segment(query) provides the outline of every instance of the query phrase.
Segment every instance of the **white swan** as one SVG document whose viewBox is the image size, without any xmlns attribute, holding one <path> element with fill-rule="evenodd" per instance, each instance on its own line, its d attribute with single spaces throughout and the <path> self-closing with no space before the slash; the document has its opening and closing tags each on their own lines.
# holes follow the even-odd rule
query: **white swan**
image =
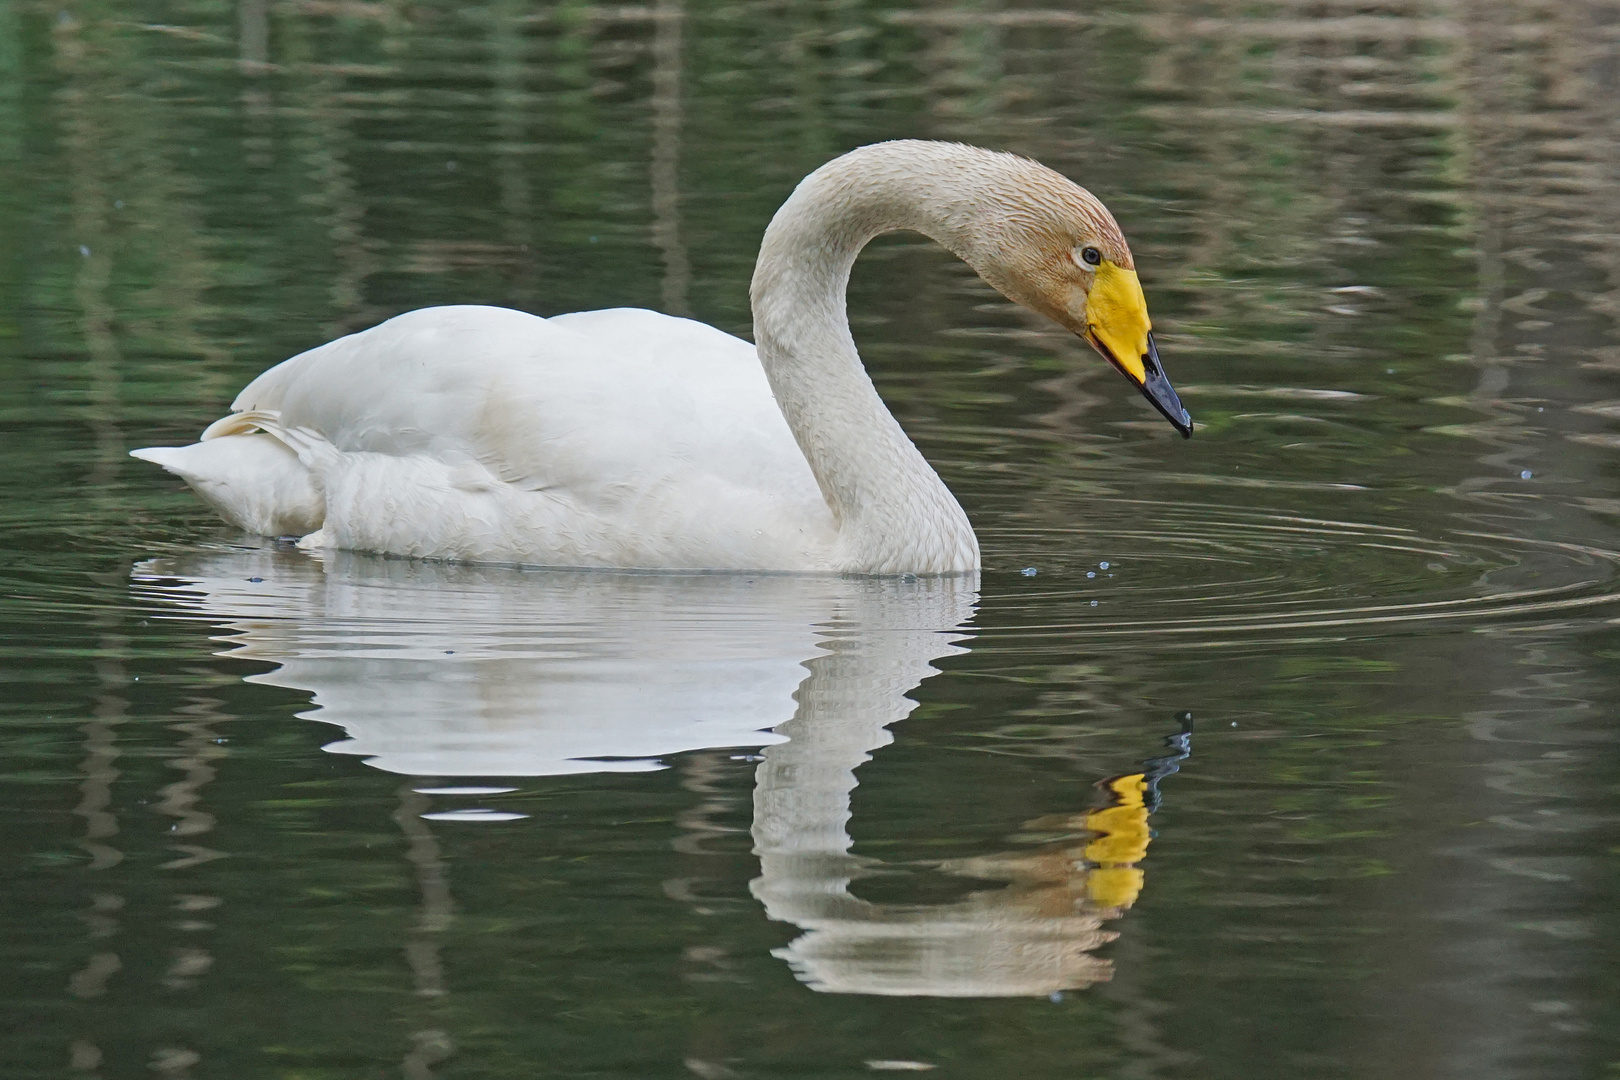
<svg viewBox="0 0 1620 1080">
<path fill-rule="evenodd" d="M 844 313 L 847 280 L 858 251 L 879 232 L 910 228 L 940 241 L 1004 294 L 1085 337 L 1186 436 L 1192 425 L 1159 365 L 1131 253 L 1112 215 L 1093 196 L 1057 173 L 1025 158 L 955 144 L 901 140 L 861 148 L 822 166 L 798 186 L 766 230 L 751 289 L 756 346 L 697 322 L 630 308 L 542 318 L 507 309 L 467 306 L 421 309 L 291 358 L 252 381 L 195 445 L 132 451 L 182 477 L 231 524 L 265 535 L 303 535 L 300 544 L 442 559 L 555 566 L 931 574 L 977 570 L 979 546 L 963 509 L 886 409 L 860 362 Z"/>
</svg>

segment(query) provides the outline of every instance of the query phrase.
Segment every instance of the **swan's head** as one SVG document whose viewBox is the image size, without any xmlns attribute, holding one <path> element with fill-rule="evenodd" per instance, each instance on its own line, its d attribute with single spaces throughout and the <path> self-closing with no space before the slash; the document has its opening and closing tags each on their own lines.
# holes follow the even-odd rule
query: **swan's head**
<svg viewBox="0 0 1620 1080">
<path fill-rule="evenodd" d="M 1191 437 L 1193 423 L 1163 371 L 1151 331 L 1151 323 L 1131 252 L 1115 219 L 1098 199 L 1065 177 L 1032 161 L 1013 157 L 1017 165 L 1004 177 L 992 206 L 979 208 L 983 217 L 961 253 L 987 282 L 1015 301 L 1050 318 L 1084 339 L 1140 390 L 1183 436 Z"/>
<path fill-rule="evenodd" d="M 806 280 L 836 281 L 840 299 L 857 252 L 873 237 L 890 229 L 914 229 L 944 244 L 1007 297 L 1058 322 L 1087 341 L 1127 378 L 1186 437 L 1193 423 L 1162 370 L 1131 252 L 1114 217 L 1093 195 L 1053 170 L 1016 155 L 952 143 L 898 139 L 858 148 L 822 166 L 804 180 L 775 216 L 767 230 L 753 284 L 756 332 L 790 340 L 805 327 L 793 304 Z"/>
</svg>

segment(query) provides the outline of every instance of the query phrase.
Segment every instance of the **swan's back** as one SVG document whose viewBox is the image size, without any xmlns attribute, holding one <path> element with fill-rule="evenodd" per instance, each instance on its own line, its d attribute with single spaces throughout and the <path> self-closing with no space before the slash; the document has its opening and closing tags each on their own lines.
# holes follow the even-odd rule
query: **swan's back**
<svg viewBox="0 0 1620 1080">
<path fill-rule="evenodd" d="M 504 480 L 534 490 L 655 485 L 662 476 L 695 467 L 741 484 L 780 482 L 794 477 L 815 485 L 775 402 L 751 344 L 701 323 L 638 309 L 614 309 L 543 318 L 510 309 L 478 306 L 447 306 L 413 311 L 291 358 L 260 375 L 233 401 L 232 412 L 274 411 L 285 427 L 317 430 L 340 451 L 476 460 L 497 469 Z"/>
</svg>

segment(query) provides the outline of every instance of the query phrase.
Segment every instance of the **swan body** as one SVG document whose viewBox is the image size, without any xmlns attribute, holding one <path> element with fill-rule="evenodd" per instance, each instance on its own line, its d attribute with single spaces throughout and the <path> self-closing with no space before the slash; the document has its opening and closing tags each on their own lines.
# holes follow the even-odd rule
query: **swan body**
<svg viewBox="0 0 1620 1080">
<path fill-rule="evenodd" d="M 579 566 L 832 569 L 826 557 L 837 533 L 832 516 L 770 390 L 752 345 L 698 322 L 631 308 L 543 318 L 497 307 L 457 306 L 413 311 L 292 358 L 259 376 L 234 400 L 232 413 L 192 446 L 136 452 L 180 474 L 228 520 L 265 535 L 306 535 L 305 545 L 486 562 Z"/>
<path fill-rule="evenodd" d="M 543 318 L 499 307 L 457 306 L 417 310 L 295 356 L 255 378 L 197 444 L 131 451 L 184 478 L 226 521 L 264 535 L 299 535 L 303 548 L 337 548 L 425 558 L 556 566 L 894 574 L 968 573 L 979 568 L 978 544 L 963 509 L 884 406 L 859 360 L 843 309 L 853 259 L 873 235 L 896 228 L 916 229 L 946 244 L 1002 292 L 1084 335 L 1186 432 L 1191 423 L 1153 396 L 1154 377 L 1175 400 L 1159 369 L 1128 248 L 1106 208 L 1072 182 L 1024 158 L 952 144 L 901 141 L 862 148 L 824 166 L 802 182 L 768 227 L 752 286 L 757 346 L 700 323 L 643 310 L 615 309 Z"/>
</svg>

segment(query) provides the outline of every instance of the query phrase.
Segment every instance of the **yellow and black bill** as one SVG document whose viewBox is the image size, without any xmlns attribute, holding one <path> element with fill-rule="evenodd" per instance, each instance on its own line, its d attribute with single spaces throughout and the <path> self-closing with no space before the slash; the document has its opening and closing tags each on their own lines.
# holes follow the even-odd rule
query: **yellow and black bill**
<svg viewBox="0 0 1620 1080">
<path fill-rule="evenodd" d="M 1152 335 L 1145 299 L 1136 273 L 1105 260 L 1097 267 L 1087 303 L 1084 337 L 1092 346 L 1133 383 L 1164 417 L 1185 437 L 1190 437 L 1193 429 L 1192 420 L 1164 373 Z"/>
</svg>

